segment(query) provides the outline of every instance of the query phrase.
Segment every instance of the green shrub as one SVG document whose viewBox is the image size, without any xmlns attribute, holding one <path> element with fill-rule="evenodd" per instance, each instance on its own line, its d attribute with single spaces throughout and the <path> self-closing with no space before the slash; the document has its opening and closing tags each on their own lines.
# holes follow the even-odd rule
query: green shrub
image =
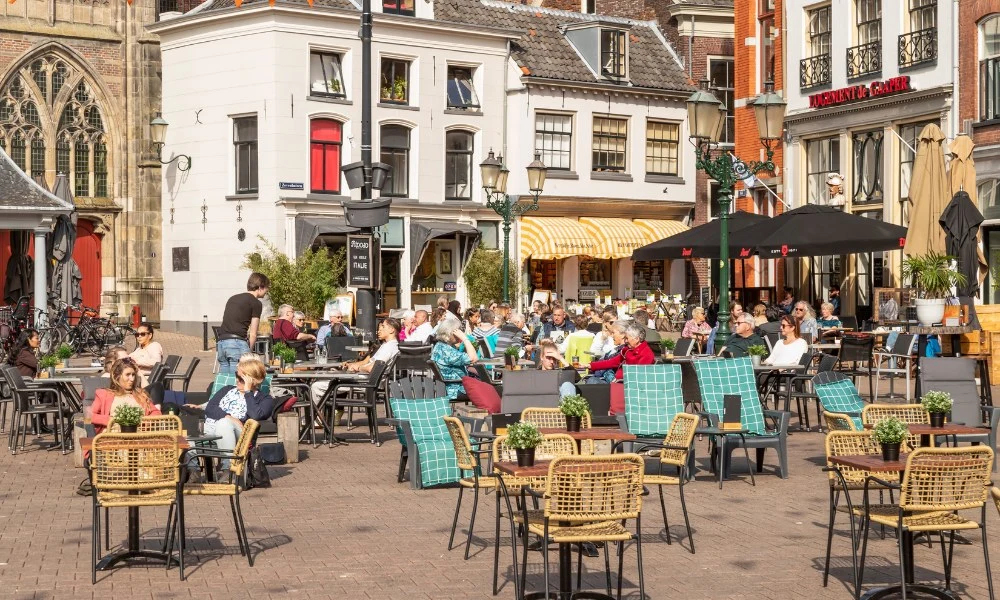
<svg viewBox="0 0 1000 600">
<path fill-rule="evenodd" d="M 51 367 L 55 367 L 59 362 L 59 357 L 54 354 L 46 354 L 40 358 L 38 363 L 40 368 L 46 369 Z"/>
<path fill-rule="evenodd" d="M 502 270 L 503 260 L 501 251 L 489 250 L 479 246 L 473 253 L 464 269 L 463 275 L 470 301 L 470 306 L 487 305 L 492 301 L 502 297 L 503 285 Z M 515 304 L 520 295 L 520 284 L 517 267 L 513 260 L 508 260 L 510 300 Z"/>
<path fill-rule="evenodd" d="M 325 248 L 305 250 L 294 259 L 279 251 L 277 247 L 262 236 L 258 237 L 264 249 L 258 248 L 247 255 L 243 267 L 266 275 L 270 280 L 269 296 L 274 307 L 288 303 L 311 318 L 319 318 L 323 315 L 326 301 L 338 295 L 346 266 L 346 250 L 342 248 L 335 252 L 328 252 Z"/>
<path fill-rule="evenodd" d="M 582 417 L 591 412 L 589 402 L 581 395 L 568 395 L 561 399 L 559 408 L 564 415 L 568 417 Z"/>
<path fill-rule="evenodd" d="M 72 357 L 74 353 L 72 346 L 63 342 L 56 351 L 57 356 L 62 360 L 66 360 Z"/>
<path fill-rule="evenodd" d="M 511 424 L 507 429 L 507 436 L 506 443 L 509 447 L 517 449 L 529 449 L 534 448 L 541 443 L 543 439 L 542 435 L 535 424 L 530 422 L 521 421 Z"/>
<path fill-rule="evenodd" d="M 894 417 L 889 417 L 878 422 L 873 429 L 873 437 L 879 444 L 891 444 L 900 443 L 908 436 L 908 429 L 906 423 Z"/>
<path fill-rule="evenodd" d="M 122 426 L 138 426 L 144 414 L 142 408 L 128 404 L 121 404 L 113 411 L 112 420 Z"/>
<path fill-rule="evenodd" d="M 768 353 L 766 346 L 757 344 L 747 347 L 747 354 L 751 356 L 766 356 Z"/>
<path fill-rule="evenodd" d="M 921 397 L 921 403 L 926 411 L 930 413 L 946 413 L 951 412 L 953 400 L 949 393 L 940 391 L 929 391 Z"/>
</svg>

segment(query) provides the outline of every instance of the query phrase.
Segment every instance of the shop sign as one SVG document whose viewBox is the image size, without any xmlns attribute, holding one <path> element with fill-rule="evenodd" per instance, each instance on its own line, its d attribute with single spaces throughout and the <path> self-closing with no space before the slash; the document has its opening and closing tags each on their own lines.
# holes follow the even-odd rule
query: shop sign
<svg viewBox="0 0 1000 600">
<path fill-rule="evenodd" d="M 914 90 L 911 86 L 909 76 L 898 76 L 887 80 L 874 82 L 869 85 L 858 85 L 814 94 L 809 96 L 809 108 L 820 108 L 853 102 L 866 99 L 884 96 Z"/>
<path fill-rule="evenodd" d="M 443 288 L 445 292 L 455 292 L 457 289 L 457 283 L 453 281 L 446 281 Z"/>
<path fill-rule="evenodd" d="M 379 281 L 379 266 L 380 258 L 377 239 L 370 235 L 347 235 L 347 284 L 352 287 L 363 288 L 377 288 Z"/>
<path fill-rule="evenodd" d="M 599 293 L 599 289 L 584 289 L 580 288 L 578 295 L 580 300 L 593 300 L 598 297 Z"/>
<path fill-rule="evenodd" d="M 304 190 L 304 184 L 300 182 L 279 182 L 279 190 L 296 190 L 300 191 Z"/>
</svg>

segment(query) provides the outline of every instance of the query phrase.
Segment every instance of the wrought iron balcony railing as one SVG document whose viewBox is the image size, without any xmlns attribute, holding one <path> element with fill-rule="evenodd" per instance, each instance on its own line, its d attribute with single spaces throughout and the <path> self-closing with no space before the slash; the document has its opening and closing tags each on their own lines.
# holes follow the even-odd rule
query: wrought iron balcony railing
<svg viewBox="0 0 1000 600">
<path fill-rule="evenodd" d="M 827 53 L 800 60 L 800 88 L 804 89 L 831 83 L 831 55 Z"/>
<path fill-rule="evenodd" d="M 847 79 L 857 78 L 881 72 L 881 41 L 876 41 L 848 48 L 846 52 L 847 62 Z"/>
<path fill-rule="evenodd" d="M 934 27 L 900 35 L 898 39 L 898 63 L 900 68 L 910 67 L 924 63 L 933 62 L 937 60 L 937 32 Z"/>
</svg>

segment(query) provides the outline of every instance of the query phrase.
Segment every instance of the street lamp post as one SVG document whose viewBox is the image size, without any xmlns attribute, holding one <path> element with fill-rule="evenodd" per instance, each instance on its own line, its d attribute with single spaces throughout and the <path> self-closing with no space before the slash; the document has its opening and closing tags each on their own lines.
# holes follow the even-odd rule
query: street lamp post
<svg viewBox="0 0 1000 600">
<path fill-rule="evenodd" d="M 702 170 L 719 184 L 720 229 L 718 337 L 724 340 L 729 336 L 729 239 L 728 221 L 733 189 L 736 181 L 746 179 L 759 173 L 773 173 L 775 169 L 773 161 L 774 147 L 782 134 L 786 105 L 782 97 L 774 92 L 772 82 L 765 82 L 765 91 L 749 104 L 754 110 L 760 140 L 766 151 L 766 161 L 742 161 L 730 151 L 717 149 L 726 120 L 725 106 L 708 89 L 708 80 L 702 80 L 700 89 L 687 99 L 690 139 L 695 146 L 696 168 Z"/>
<path fill-rule="evenodd" d="M 512 202 L 506 191 L 509 172 L 503 162 L 503 157 L 496 158 L 491 148 L 486 159 L 480 165 L 483 187 L 487 195 L 487 206 L 499 215 L 503 220 L 503 231 L 502 302 L 510 303 L 509 284 L 509 240 L 511 225 L 518 217 L 527 212 L 537 210 L 539 197 L 543 188 L 547 171 L 547 167 L 540 161 L 540 154 L 536 153 L 534 160 L 527 166 L 528 184 L 532 199 L 531 203 Z"/>
</svg>

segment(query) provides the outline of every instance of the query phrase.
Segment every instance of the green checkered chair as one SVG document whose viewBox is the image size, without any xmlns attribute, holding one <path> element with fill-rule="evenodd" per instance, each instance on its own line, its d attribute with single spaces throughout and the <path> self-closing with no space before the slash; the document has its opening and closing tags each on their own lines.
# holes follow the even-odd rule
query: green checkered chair
<svg viewBox="0 0 1000 600">
<path fill-rule="evenodd" d="M 855 429 L 859 431 L 863 430 L 863 424 L 861 418 L 861 412 L 865 405 L 858 391 L 850 377 L 842 373 L 836 372 L 824 372 L 816 375 L 812 380 L 813 387 L 825 412 L 844 415 L 854 423 Z"/>
<path fill-rule="evenodd" d="M 228 386 L 236 386 L 236 377 L 235 373 L 220 373 L 216 374 L 214 380 L 209 389 L 209 400 L 218 390 Z M 271 386 L 272 374 L 267 374 L 261 386 L 262 393 L 267 394 L 271 394 Z"/>
<path fill-rule="evenodd" d="M 417 399 L 389 398 L 394 417 L 391 421 L 404 435 L 407 447 L 417 451 L 409 451 L 411 489 L 420 489 L 431 486 L 458 482 L 462 477 L 451 436 L 444 421 L 444 417 L 452 415 L 451 403 L 446 396 L 436 398 Z"/>
<path fill-rule="evenodd" d="M 776 449 L 779 459 L 779 474 L 782 479 L 788 478 L 787 439 L 790 412 L 764 410 L 759 398 L 754 371 L 749 357 L 728 359 L 696 360 L 693 364 L 697 377 L 705 414 L 713 426 L 717 426 L 723 415 L 724 395 L 737 394 L 741 396 L 741 415 L 743 426 L 750 433 L 742 438 L 735 436 L 723 436 L 722 443 L 724 478 L 733 450 L 744 447 L 756 449 L 757 472 L 762 471 L 764 451 L 769 448 Z M 772 419 L 775 427 L 768 427 L 765 418 Z"/>
<path fill-rule="evenodd" d="M 653 438 L 660 442 L 670 430 L 675 415 L 684 411 L 684 401 L 682 391 L 682 378 L 680 364 L 658 364 L 656 365 L 627 365 L 623 367 L 625 405 L 624 423 L 619 419 L 622 429 L 642 438 Z"/>
</svg>

